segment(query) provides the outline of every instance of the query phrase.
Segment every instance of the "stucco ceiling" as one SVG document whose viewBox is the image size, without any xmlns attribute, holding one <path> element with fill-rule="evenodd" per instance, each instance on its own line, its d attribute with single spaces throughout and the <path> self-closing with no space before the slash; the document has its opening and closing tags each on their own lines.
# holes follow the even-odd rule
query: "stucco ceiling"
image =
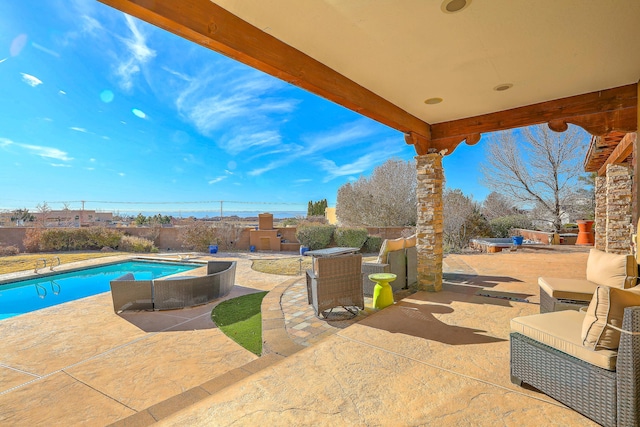
<svg viewBox="0 0 640 427">
<path fill-rule="evenodd" d="M 466 8 L 456 13 L 443 13 L 441 0 L 213 0 L 217 4 L 253 25 L 328 66 L 415 116 L 432 124 L 504 110 L 570 96 L 636 83 L 640 78 L 640 0 L 472 0 Z M 440 104 L 426 105 L 424 100 L 436 97 L 444 99 Z M 512 83 L 510 90 L 495 91 L 496 86 Z"/>
</svg>

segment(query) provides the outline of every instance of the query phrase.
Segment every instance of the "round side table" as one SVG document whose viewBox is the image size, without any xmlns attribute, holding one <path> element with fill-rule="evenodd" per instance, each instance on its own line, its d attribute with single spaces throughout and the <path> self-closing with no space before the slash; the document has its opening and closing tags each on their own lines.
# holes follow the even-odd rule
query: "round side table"
<svg viewBox="0 0 640 427">
<path fill-rule="evenodd" d="M 373 307 L 376 309 L 381 309 L 394 304 L 393 291 L 389 283 L 395 280 L 397 276 L 391 273 L 375 273 L 368 276 L 371 281 L 376 282 L 373 292 Z"/>
</svg>

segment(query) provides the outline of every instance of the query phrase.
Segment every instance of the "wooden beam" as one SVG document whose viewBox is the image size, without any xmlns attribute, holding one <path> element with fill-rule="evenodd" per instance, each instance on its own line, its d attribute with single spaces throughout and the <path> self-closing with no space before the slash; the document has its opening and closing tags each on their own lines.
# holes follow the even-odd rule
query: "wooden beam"
<svg viewBox="0 0 640 427">
<path fill-rule="evenodd" d="M 581 126 L 593 135 L 603 135 L 612 131 L 635 132 L 638 126 L 638 83 L 629 85 L 531 105 L 503 111 L 431 125 L 431 146 L 441 149 L 449 148 L 450 152 L 462 141 L 474 135 L 544 123 L 549 123 L 551 130 L 564 131 L 569 123 Z"/>
<path fill-rule="evenodd" d="M 598 176 L 604 176 L 606 173 L 606 166 L 609 164 L 617 164 L 621 163 L 631 155 L 633 151 L 634 146 L 636 139 L 636 133 L 627 133 L 623 138 L 610 155 L 598 171 Z"/>
<path fill-rule="evenodd" d="M 427 140 L 430 138 L 430 125 L 426 123 L 318 61 L 246 22 L 209 0 L 98 0 L 103 3 L 245 64 L 321 96 L 345 107 L 407 134 L 414 133 Z"/>
</svg>

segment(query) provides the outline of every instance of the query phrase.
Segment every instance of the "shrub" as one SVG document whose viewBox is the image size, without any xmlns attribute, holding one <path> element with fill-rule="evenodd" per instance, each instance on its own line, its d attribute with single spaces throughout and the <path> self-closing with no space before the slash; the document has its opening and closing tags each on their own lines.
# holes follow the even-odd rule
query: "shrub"
<svg viewBox="0 0 640 427">
<path fill-rule="evenodd" d="M 123 251 L 130 252 L 157 252 L 157 249 L 154 245 L 153 241 L 141 237 L 125 235 L 121 239 L 119 245 L 119 249 Z"/>
<path fill-rule="evenodd" d="M 0 256 L 10 256 L 19 254 L 19 249 L 15 246 L 0 246 Z"/>
<path fill-rule="evenodd" d="M 316 250 L 328 247 L 334 233 L 335 227 L 330 225 L 308 225 L 297 228 L 296 237 L 303 247 L 304 246 L 310 248 L 310 250 Z"/>
<path fill-rule="evenodd" d="M 492 220 L 489 223 L 493 237 L 504 238 L 509 237 L 511 232 L 510 230 L 515 228 L 526 229 L 531 229 L 532 225 L 531 221 L 525 215 L 511 215 L 509 216 L 499 217 Z"/>
<path fill-rule="evenodd" d="M 122 236 L 121 232 L 103 227 L 91 227 L 87 228 L 67 228 L 63 229 L 59 228 L 41 230 L 39 245 L 40 250 L 47 251 L 74 250 L 97 250 L 106 247 L 116 248 L 119 244 Z"/>
<path fill-rule="evenodd" d="M 378 236 L 368 236 L 368 237 L 364 245 L 364 252 L 367 253 L 379 253 L 382 245 L 383 240 L 382 237 Z"/>
<path fill-rule="evenodd" d="M 220 242 L 219 238 L 217 237 L 215 228 L 202 221 L 198 221 L 196 220 L 183 229 L 182 241 L 186 248 L 200 252 L 208 252 L 208 246 L 212 244 L 219 244 Z"/>
<path fill-rule="evenodd" d="M 336 228 L 334 234 L 334 238 L 337 246 L 344 247 L 353 247 L 362 248 L 367 239 L 368 233 L 367 229 L 363 228 Z"/>
<path fill-rule="evenodd" d="M 38 252 L 41 250 L 40 246 L 40 242 L 42 234 L 42 229 L 38 228 L 30 228 L 32 229 L 27 229 L 23 243 L 26 252 L 33 253 Z"/>
<path fill-rule="evenodd" d="M 219 222 L 215 227 L 215 234 L 216 242 L 220 245 L 220 249 L 225 250 L 230 250 L 235 249 L 237 242 L 240 238 L 244 229 L 244 227 L 234 224 L 230 222 Z M 205 250 L 205 252 L 208 248 L 208 245 Z"/>
</svg>

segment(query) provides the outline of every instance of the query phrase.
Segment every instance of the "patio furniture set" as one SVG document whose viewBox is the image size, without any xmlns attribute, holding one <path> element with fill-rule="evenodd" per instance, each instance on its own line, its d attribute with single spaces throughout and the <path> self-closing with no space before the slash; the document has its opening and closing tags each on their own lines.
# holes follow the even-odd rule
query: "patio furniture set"
<svg viewBox="0 0 640 427">
<path fill-rule="evenodd" d="M 331 248 L 306 252 L 305 256 L 313 256 L 312 269 L 306 272 L 308 301 L 314 308 L 316 315 L 326 317 L 329 312 L 338 306 L 357 316 L 357 309 L 364 309 L 364 296 L 373 297 L 373 307 L 380 309 L 393 304 L 393 291 L 406 288 L 417 282 L 417 254 L 414 237 L 404 239 L 384 240 L 377 261 L 373 263 L 362 263 L 362 255 L 358 252 L 360 248 Z"/>
<path fill-rule="evenodd" d="M 587 263 L 586 280 L 539 277 L 541 302 L 539 314 L 511 319 L 511 379 L 516 385 L 528 384 L 604 426 L 640 426 L 640 286 L 637 286 L 638 265 L 633 255 L 618 255 L 591 249 Z"/>
</svg>

